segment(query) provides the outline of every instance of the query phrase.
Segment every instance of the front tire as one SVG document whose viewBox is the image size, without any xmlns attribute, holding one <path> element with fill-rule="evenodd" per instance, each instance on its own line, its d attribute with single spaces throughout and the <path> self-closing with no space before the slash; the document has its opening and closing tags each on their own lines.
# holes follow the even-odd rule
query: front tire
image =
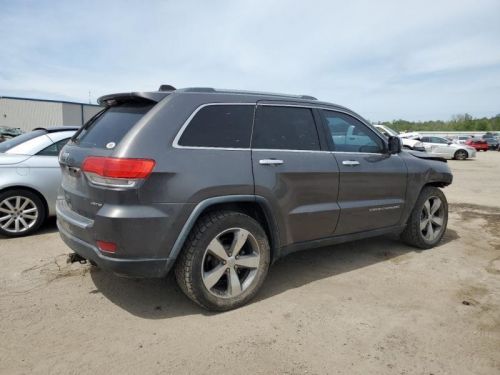
<svg viewBox="0 0 500 375">
<path fill-rule="evenodd" d="M 192 301 L 209 310 L 224 311 L 237 308 L 245 304 L 253 298 L 262 285 L 268 272 L 270 260 L 270 250 L 268 240 L 265 232 L 258 222 L 249 216 L 239 212 L 229 211 L 216 211 L 205 215 L 199 220 L 191 232 L 177 261 L 175 271 L 177 281 L 181 289 Z"/>
<path fill-rule="evenodd" d="M 39 196 L 31 191 L 22 189 L 12 189 L 4 192 L 0 194 L 0 234 L 10 237 L 18 237 L 30 235 L 36 231 L 45 220 L 46 212 L 45 206 Z"/>
<path fill-rule="evenodd" d="M 406 227 L 401 235 L 401 239 L 408 244 L 423 249 L 428 249 L 437 245 L 441 240 L 446 230 L 448 218 L 448 204 L 445 195 L 438 187 L 428 186 L 422 190 L 409 218 Z"/>
<path fill-rule="evenodd" d="M 454 159 L 457 160 L 464 160 L 468 158 L 468 153 L 464 150 L 457 150 L 454 155 Z"/>
</svg>

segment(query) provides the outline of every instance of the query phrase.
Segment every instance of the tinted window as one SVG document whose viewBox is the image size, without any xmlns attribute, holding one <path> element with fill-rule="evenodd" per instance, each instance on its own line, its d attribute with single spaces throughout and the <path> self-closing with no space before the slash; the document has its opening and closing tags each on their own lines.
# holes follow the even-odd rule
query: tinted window
<svg viewBox="0 0 500 375">
<path fill-rule="evenodd" d="M 210 105 L 199 110 L 190 122 L 181 137 L 178 143 L 183 146 L 208 147 L 241 148 L 249 148 L 254 110 L 254 105 Z"/>
<path fill-rule="evenodd" d="M 319 140 L 312 111 L 306 108 L 271 106 L 259 106 L 257 110 L 252 146 L 254 148 L 271 149 L 310 150 L 320 150 Z"/>
<path fill-rule="evenodd" d="M 111 107 L 99 116 L 95 117 L 93 121 L 85 125 L 76 135 L 74 142 L 86 147 L 101 148 L 105 148 L 108 144 L 113 143 L 117 145 L 131 128 L 153 107 L 153 104 L 133 104 L 129 103 Z"/>
<path fill-rule="evenodd" d="M 381 153 L 384 149 L 384 142 L 372 130 L 358 120 L 348 115 L 338 112 L 323 110 L 324 117 L 333 142 L 333 151 L 356 152 Z"/>
<path fill-rule="evenodd" d="M 70 139 L 68 138 L 61 140 L 51 145 L 40 151 L 37 155 L 46 156 L 58 156 L 61 150 L 68 141 Z"/>
</svg>

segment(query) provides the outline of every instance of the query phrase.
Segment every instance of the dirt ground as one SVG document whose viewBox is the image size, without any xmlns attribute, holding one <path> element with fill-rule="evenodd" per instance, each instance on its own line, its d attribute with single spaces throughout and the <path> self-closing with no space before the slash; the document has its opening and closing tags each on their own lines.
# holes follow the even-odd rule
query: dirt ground
<svg viewBox="0 0 500 375">
<path fill-rule="evenodd" d="M 0 374 L 155 374 L 159 373 L 196 374 L 500 374 L 500 152 L 478 153 L 477 160 L 448 162 L 455 175 L 454 185 L 445 189 L 451 209 L 448 231 L 441 245 L 429 251 L 417 251 L 388 236 L 294 254 L 275 264 L 258 298 L 247 306 L 227 313 L 211 314 L 197 307 L 184 297 L 171 277 L 166 280 L 135 280 L 119 278 L 89 266 L 65 263 L 69 251 L 59 238 L 53 221 L 46 225 L 41 234 L 21 239 L 0 238 Z"/>
</svg>

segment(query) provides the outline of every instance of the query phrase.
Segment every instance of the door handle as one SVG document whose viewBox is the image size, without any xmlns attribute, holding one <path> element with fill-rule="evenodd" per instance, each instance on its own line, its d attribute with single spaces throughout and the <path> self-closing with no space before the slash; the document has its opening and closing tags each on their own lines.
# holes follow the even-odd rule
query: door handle
<svg viewBox="0 0 500 375">
<path fill-rule="evenodd" d="M 280 165 L 284 163 L 284 161 L 283 160 L 275 159 L 261 159 L 260 161 L 259 159 L 259 164 L 262 165 L 272 165 L 270 166 Z"/>
<path fill-rule="evenodd" d="M 351 160 L 346 160 L 342 161 L 342 164 L 348 166 L 356 166 L 360 164 L 359 161 Z"/>
</svg>

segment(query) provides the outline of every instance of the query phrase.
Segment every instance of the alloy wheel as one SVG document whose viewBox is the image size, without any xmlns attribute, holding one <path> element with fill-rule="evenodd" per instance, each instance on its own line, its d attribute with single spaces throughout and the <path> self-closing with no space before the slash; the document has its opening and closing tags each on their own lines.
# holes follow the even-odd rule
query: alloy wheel
<svg viewBox="0 0 500 375">
<path fill-rule="evenodd" d="M 248 289 L 251 284 L 255 280 L 260 262 L 260 251 L 258 242 L 255 238 L 249 231 L 242 228 L 231 228 L 220 233 L 210 242 L 205 251 L 202 263 L 202 278 L 204 285 L 209 292 L 217 297 L 230 298 L 236 297 Z"/>
<path fill-rule="evenodd" d="M 30 198 L 23 196 L 11 196 L 0 202 L 0 227 L 5 231 L 11 233 L 21 233 L 26 231 L 33 227 L 36 223 L 39 215 L 37 206 L 35 204 Z"/>
<path fill-rule="evenodd" d="M 427 199 L 423 206 L 420 219 L 420 229 L 421 233 L 425 240 L 431 242 L 438 238 L 443 230 L 444 218 L 444 210 L 442 202 L 440 198 L 435 196 L 432 196 Z"/>
</svg>

